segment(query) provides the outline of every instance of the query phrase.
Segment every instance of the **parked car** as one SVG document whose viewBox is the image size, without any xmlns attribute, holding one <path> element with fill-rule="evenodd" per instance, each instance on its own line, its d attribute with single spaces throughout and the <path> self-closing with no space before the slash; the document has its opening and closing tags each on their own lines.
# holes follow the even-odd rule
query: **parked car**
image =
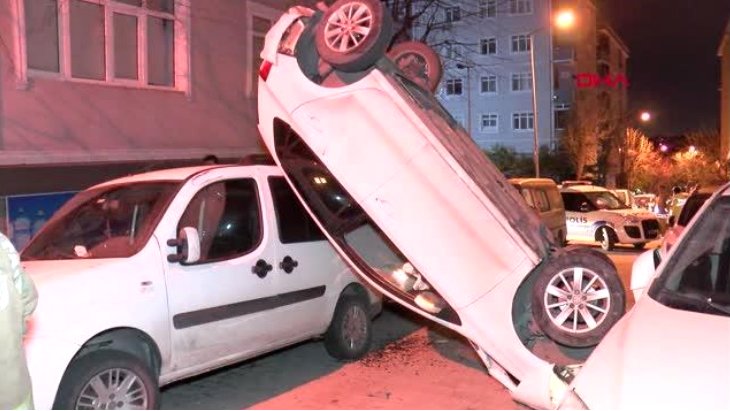
<svg viewBox="0 0 730 411">
<path fill-rule="evenodd" d="M 634 265 L 649 262 L 649 290 L 633 308 L 608 334 L 591 355 L 576 376 L 561 408 L 566 409 L 730 409 L 730 376 L 728 372 L 730 337 L 730 216 L 730 185 L 725 185 L 703 205 L 654 272 L 651 262 L 655 257 L 652 251 L 646 251 Z"/>
<path fill-rule="evenodd" d="M 103 409 L 154 408 L 158 406 L 160 386 L 315 337 L 324 336 L 325 347 L 334 357 L 347 360 L 360 357 L 368 350 L 371 338 L 370 319 L 380 308 L 380 299 L 358 281 L 296 199 L 277 167 L 270 163 L 261 165 L 205 166 L 157 171 L 117 179 L 82 191 L 66 203 L 22 251 L 23 265 L 34 281 L 40 296 L 25 342 L 36 407 L 40 408 Z"/>
<path fill-rule="evenodd" d="M 562 199 L 557 185 L 554 180 L 545 178 L 513 178 L 508 180 L 518 191 L 524 199 L 529 207 L 535 211 L 554 236 L 555 241 L 561 246 L 565 244 L 567 231 L 566 224 L 566 215 Z"/>
<path fill-rule="evenodd" d="M 634 194 L 634 208 L 644 209 L 650 211 L 652 211 L 653 206 L 656 200 L 656 194 L 650 194 L 644 193 L 646 194 Z"/>
<path fill-rule="evenodd" d="M 606 188 L 592 185 L 578 185 L 561 189 L 561 194 L 565 205 L 567 222 L 567 241 L 595 241 L 600 242 L 602 248 L 607 251 L 612 250 L 616 244 L 630 244 L 639 249 L 643 248 L 647 242 L 658 238 L 660 234 L 660 227 L 657 217 L 653 214 L 645 211 L 635 210 L 627 206 Z"/>
<path fill-rule="evenodd" d="M 547 228 L 467 134 L 433 96 L 432 91 L 413 81 L 384 54 L 390 39 L 390 17 L 378 0 L 337 0 L 324 13 L 299 7 L 290 9 L 267 32 L 258 85 L 259 128 L 265 144 L 283 170 L 287 179 L 340 254 L 363 278 L 393 300 L 431 320 L 461 334 L 473 343 L 491 375 L 507 387 L 520 402 L 539 407 L 551 407 L 550 387 L 560 390 L 563 374 L 556 372 L 552 364 L 529 350 L 538 337 L 574 347 L 593 347 L 624 312 L 624 291 L 613 264 L 603 253 L 585 248 L 556 249 Z"/>
</svg>

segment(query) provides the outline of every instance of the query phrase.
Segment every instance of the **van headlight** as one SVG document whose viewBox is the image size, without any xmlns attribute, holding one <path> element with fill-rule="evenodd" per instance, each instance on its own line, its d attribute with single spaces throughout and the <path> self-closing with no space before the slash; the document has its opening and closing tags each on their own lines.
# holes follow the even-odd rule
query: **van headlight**
<svg viewBox="0 0 730 411">
<path fill-rule="evenodd" d="M 587 406 L 579 396 L 578 396 L 572 388 L 566 392 L 564 397 L 557 409 L 562 410 L 588 410 Z"/>
</svg>

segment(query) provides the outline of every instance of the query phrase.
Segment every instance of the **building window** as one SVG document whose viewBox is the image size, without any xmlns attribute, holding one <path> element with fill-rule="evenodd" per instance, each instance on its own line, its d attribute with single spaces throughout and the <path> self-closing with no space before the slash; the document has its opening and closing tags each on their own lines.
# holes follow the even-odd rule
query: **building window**
<svg viewBox="0 0 730 411">
<path fill-rule="evenodd" d="M 447 7 L 445 10 L 445 21 L 448 22 L 453 22 L 461 20 L 461 12 L 460 7 L 456 6 L 452 7 Z"/>
<path fill-rule="evenodd" d="M 479 14 L 481 18 L 492 18 L 496 17 L 497 13 L 497 0 L 480 0 L 479 5 Z"/>
<path fill-rule="evenodd" d="M 511 51 L 516 53 L 519 52 L 526 52 L 530 51 L 531 47 L 531 39 L 529 35 L 516 35 L 511 37 Z"/>
<path fill-rule="evenodd" d="M 526 130 L 533 130 L 534 120 L 534 116 L 532 112 L 521 112 L 519 113 L 513 113 L 512 117 L 513 121 L 513 125 L 512 126 L 513 130 L 523 131 Z"/>
<path fill-rule="evenodd" d="M 533 9 L 532 0 L 509 0 L 509 11 L 511 15 L 527 14 L 531 14 Z"/>
<path fill-rule="evenodd" d="M 20 76 L 50 74 L 66 79 L 88 80 L 113 84 L 134 85 L 142 87 L 160 87 L 187 90 L 188 56 L 187 26 L 189 15 L 189 0 L 16 0 L 21 2 L 25 31 L 21 36 L 21 40 L 27 71 Z"/>
<path fill-rule="evenodd" d="M 450 79 L 446 80 L 445 84 L 446 94 L 449 95 L 463 95 L 463 84 L 462 79 L 458 78 L 459 79 Z"/>
<path fill-rule="evenodd" d="M 480 40 L 480 50 L 481 54 L 486 55 L 493 55 L 497 53 L 497 42 L 496 38 L 488 38 Z"/>
<path fill-rule="evenodd" d="M 513 73 L 511 77 L 511 91 L 528 91 L 532 90 L 532 74 L 529 72 L 523 72 L 521 73 Z"/>
<path fill-rule="evenodd" d="M 489 75 L 481 77 L 481 93 L 497 93 L 497 75 Z"/>
<path fill-rule="evenodd" d="M 494 133 L 498 132 L 498 114 L 494 113 L 490 113 L 486 114 L 481 114 L 481 132 Z"/>
<path fill-rule="evenodd" d="M 555 106 L 554 113 L 554 125 L 556 130 L 563 130 L 567 128 L 569 123 L 570 115 L 570 104 L 560 104 Z"/>
</svg>

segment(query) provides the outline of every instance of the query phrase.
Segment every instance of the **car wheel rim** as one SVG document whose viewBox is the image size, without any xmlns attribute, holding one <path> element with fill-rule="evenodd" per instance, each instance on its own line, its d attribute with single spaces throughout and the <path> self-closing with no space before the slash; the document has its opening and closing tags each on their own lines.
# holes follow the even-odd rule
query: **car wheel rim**
<svg viewBox="0 0 730 411">
<path fill-rule="evenodd" d="M 114 368 L 100 372 L 91 378 L 80 392 L 75 405 L 75 409 L 102 409 L 106 410 L 123 409 L 147 409 L 149 404 L 148 393 L 140 377 L 130 370 L 119 368 Z"/>
<path fill-rule="evenodd" d="M 574 267 L 562 271 L 555 275 L 550 281 L 544 295 L 544 307 L 552 323 L 562 330 L 571 333 L 584 333 L 594 330 L 604 322 L 610 310 L 611 304 L 611 298 L 609 289 L 605 281 L 592 270 L 582 267 Z"/>
<path fill-rule="evenodd" d="M 324 32 L 325 44 L 332 50 L 343 53 L 347 53 L 358 47 L 368 36 L 372 30 L 374 17 L 372 12 L 366 4 L 359 2 L 350 2 L 342 6 L 331 15 L 325 25 Z"/>
<path fill-rule="evenodd" d="M 604 228 L 602 230 L 602 246 L 606 249 L 608 249 L 610 246 L 610 235 L 608 231 L 608 229 Z"/>
<path fill-rule="evenodd" d="M 368 319 L 366 314 L 362 308 L 358 306 L 351 306 L 344 315 L 343 324 L 343 338 L 347 348 L 354 351 L 359 349 L 364 344 L 367 334 Z"/>
</svg>

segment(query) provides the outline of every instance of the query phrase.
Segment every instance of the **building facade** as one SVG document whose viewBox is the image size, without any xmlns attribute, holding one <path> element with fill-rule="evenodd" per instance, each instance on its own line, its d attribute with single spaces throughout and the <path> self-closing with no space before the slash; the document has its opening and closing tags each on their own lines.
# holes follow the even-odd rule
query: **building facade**
<svg viewBox="0 0 730 411">
<path fill-rule="evenodd" d="M 730 20 L 729 20 L 722 38 L 718 51 L 718 55 L 721 60 L 721 76 L 720 80 L 721 84 L 720 89 L 721 100 L 720 109 L 721 152 L 724 158 L 730 161 Z"/>
<path fill-rule="evenodd" d="M 56 193 L 63 196 L 109 178 L 146 169 L 172 165 L 198 163 L 209 153 L 229 160 L 260 150 L 256 125 L 256 84 L 259 62 L 258 51 L 268 28 L 286 6 L 283 0 L 6 0 L 0 0 L 0 210 L 0 231 L 28 230 L 27 218 L 36 222 L 51 211 L 26 201 L 26 210 L 14 204 L 42 194 L 36 203 L 50 205 Z"/>
<path fill-rule="evenodd" d="M 586 167 L 601 167 L 607 170 L 604 178 L 609 185 L 615 184 L 619 171 L 619 157 L 620 135 L 626 122 L 628 80 L 626 76 L 628 49 L 609 26 L 598 23 L 598 12 L 592 0 L 480 0 L 473 3 L 453 2 L 442 7 L 437 16 L 428 15 L 430 20 L 443 23 L 428 25 L 430 32 L 427 42 L 439 50 L 446 70 L 437 97 L 451 113 L 468 131 L 478 145 L 485 149 L 500 145 L 524 154 L 534 153 L 536 146 L 554 149 L 572 123 L 577 121 L 593 124 L 580 129 Z M 561 29 L 555 27 L 552 21 L 555 11 L 569 9 L 574 13 L 575 21 L 570 27 Z M 425 29 L 423 23 L 414 30 L 414 37 L 419 38 Z"/>
</svg>

